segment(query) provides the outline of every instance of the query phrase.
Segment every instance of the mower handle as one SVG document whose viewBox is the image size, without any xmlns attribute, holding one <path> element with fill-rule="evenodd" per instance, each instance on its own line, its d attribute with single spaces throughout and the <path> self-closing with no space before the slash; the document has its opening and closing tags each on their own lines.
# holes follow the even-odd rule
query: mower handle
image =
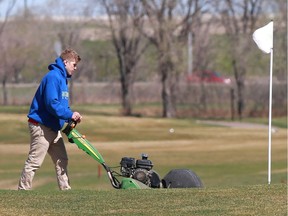
<svg viewBox="0 0 288 216">
<path fill-rule="evenodd" d="M 64 133 L 68 136 L 71 130 L 76 127 L 77 123 L 77 122 L 71 119 L 68 121 L 68 123 L 64 129 L 61 131 Z"/>
<path fill-rule="evenodd" d="M 121 184 L 118 179 L 114 176 L 110 168 L 105 164 L 104 160 L 98 151 L 96 149 L 93 151 L 97 156 L 96 161 L 98 161 L 103 166 L 107 173 L 110 181 L 113 187 L 117 189 L 119 189 L 121 188 Z M 70 121 L 69 119 L 67 126 L 61 131 L 67 135 L 69 142 L 74 143 L 74 141 L 72 138 L 68 138 L 70 137 L 70 132 L 76 127 L 77 123 L 77 122 L 71 119 Z M 95 159 L 95 157 L 94 157 L 90 154 L 93 149 L 86 150 L 88 149 L 84 148 L 84 149 L 80 147 L 83 150 Z M 87 141 L 88 143 L 86 143 L 90 145 L 89 142 Z M 79 142 L 78 145 L 77 143 L 78 147 L 79 147 Z M 98 154 L 96 153 L 94 152 L 98 152 Z M 92 148 L 92 146 L 90 147 Z M 101 158 L 98 158 L 99 157 Z"/>
</svg>

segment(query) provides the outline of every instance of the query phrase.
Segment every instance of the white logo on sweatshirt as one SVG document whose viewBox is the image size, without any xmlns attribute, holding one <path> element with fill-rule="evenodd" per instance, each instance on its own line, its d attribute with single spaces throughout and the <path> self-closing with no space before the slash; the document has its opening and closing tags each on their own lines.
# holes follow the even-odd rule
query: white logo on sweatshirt
<svg viewBox="0 0 288 216">
<path fill-rule="evenodd" d="M 69 99 L 69 92 L 65 91 L 62 91 L 62 99 Z"/>
</svg>

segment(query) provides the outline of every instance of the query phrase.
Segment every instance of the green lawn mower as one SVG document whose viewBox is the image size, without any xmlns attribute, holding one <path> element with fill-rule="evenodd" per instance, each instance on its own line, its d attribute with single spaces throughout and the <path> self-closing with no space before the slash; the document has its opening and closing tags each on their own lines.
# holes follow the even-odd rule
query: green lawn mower
<svg viewBox="0 0 288 216">
<path fill-rule="evenodd" d="M 186 169 L 173 169 L 161 180 L 160 176 L 153 169 L 153 164 L 148 158 L 148 154 L 142 154 L 142 159 L 137 159 L 130 157 L 123 157 L 120 162 L 120 173 L 113 170 L 106 164 L 102 156 L 96 148 L 80 133 L 75 129 L 77 123 L 73 121 L 69 121 L 67 125 L 62 132 L 66 134 L 70 143 L 74 143 L 81 149 L 102 165 L 106 171 L 112 186 L 117 189 L 138 189 L 161 188 L 189 188 L 194 187 L 198 188 L 204 187 L 200 179 L 193 171 Z M 115 177 L 116 176 L 121 178 L 121 182 Z"/>
</svg>

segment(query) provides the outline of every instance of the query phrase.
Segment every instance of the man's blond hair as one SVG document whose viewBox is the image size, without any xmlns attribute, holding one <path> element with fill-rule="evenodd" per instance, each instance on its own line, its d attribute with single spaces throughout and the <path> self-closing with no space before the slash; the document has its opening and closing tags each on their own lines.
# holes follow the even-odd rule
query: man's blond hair
<svg viewBox="0 0 288 216">
<path fill-rule="evenodd" d="M 81 61 L 81 58 L 76 51 L 70 48 L 66 48 L 68 49 L 63 50 L 60 56 L 62 59 L 63 60 L 74 61 L 75 59 L 76 64 Z"/>
</svg>

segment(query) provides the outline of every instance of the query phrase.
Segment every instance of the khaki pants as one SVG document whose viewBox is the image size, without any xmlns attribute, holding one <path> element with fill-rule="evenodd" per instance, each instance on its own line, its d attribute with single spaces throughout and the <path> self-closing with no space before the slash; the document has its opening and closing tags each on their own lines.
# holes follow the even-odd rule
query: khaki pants
<svg viewBox="0 0 288 216">
<path fill-rule="evenodd" d="M 55 166 L 58 185 L 61 190 L 66 190 L 71 189 L 69 182 L 67 171 L 68 159 L 66 150 L 63 139 L 61 135 L 60 130 L 58 133 L 45 126 L 41 124 L 36 125 L 31 123 L 28 123 L 31 138 L 30 149 L 28 157 L 25 162 L 23 170 L 19 181 L 18 190 L 30 190 L 32 187 L 32 183 L 35 173 L 41 166 L 45 158 L 47 151 L 50 156 Z"/>
</svg>

